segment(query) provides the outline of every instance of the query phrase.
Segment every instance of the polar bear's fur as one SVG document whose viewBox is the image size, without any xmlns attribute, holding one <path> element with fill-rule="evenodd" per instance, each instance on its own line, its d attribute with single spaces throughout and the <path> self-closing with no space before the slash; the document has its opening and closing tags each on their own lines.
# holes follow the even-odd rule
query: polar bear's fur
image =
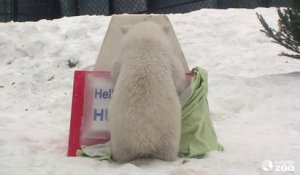
<svg viewBox="0 0 300 175">
<path fill-rule="evenodd" d="M 124 37 L 121 50 L 113 65 L 112 75 L 115 82 L 113 97 L 109 106 L 109 110 L 108 114 L 111 133 L 112 153 L 113 159 L 123 163 L 137 158 L 148 157 L 152 157 L 164 160 L 171 161 L 176 160 L 178 152 L 181 130 L 181 105 L 177 93 L 177 89 L 182 89 L 182 85 L 185 78 L 184 68 L 174 53 L 172 46 L 167 37 L 168 27 L 164 27 L 153 22 L 149 22 L 145 21 L 132 26 L 123 27 Z"/>
</svg>

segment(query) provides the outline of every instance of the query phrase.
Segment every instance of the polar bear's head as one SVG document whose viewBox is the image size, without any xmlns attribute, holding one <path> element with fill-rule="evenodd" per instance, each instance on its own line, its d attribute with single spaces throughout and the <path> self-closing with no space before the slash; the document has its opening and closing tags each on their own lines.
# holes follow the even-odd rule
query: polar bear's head
<svg viewBox="0 0 300 175">
<path fill-rule="evenodd" d="M 168 73 L 172 77 L 178 90 L 182 89 L 183 82 L 185 79 L 184 68 L 179 58 L 174 50 L 173 46 L 168 35 L 171 29 L 170 26 L 163 25 L 156 23 L 152 21 L 145 21 L 129 26 L 122 26 L 121 29 L 123 35 L 121 42 L 120 50 L 117 56 L 114 61 L 113 68 L 113 79 L 116 81 L 122 66 L 125 67 L 130 68 L 130 71 L 137 67 L 151 67 L 155 67 L 159 65 L 156 70 L 160 70 L 164 72 L 164 76 L 168 77 Z M 150 65 L 156 65 L 154 66 L 148 66 Z M 153 71 L 155 72 L 159 72 L 161 71 Z"/>
<path fill-rule="evenodd" d="M 168 35 L 168 34 L 170 30 L 170 26 L 166 25 L 161 25 L 155 22 L 151 21 L 144 21 L 133 25 L 129 25 L 121 26 L 121 30 L 123 35 L 123 46 L 129 46 L 131 45 L 135 47 L 143 43 L 152 42 L 156 43 L 162 47 L 162 48 L 171 49 L 172 51 L 172 46 L 169 40 Z"/>
</svg>

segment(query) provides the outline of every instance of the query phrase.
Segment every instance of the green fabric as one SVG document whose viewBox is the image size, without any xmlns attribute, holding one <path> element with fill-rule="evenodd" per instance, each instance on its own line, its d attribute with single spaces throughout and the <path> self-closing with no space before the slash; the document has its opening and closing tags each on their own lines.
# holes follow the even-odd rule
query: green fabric
<svg viewBox="0 0 300 175">
<path fill-rule="evenodd" d="M 203 156 L 207 152 L 215 150 L 222 151 L 224 150 L 223 146 L 218 143 L 217 138 L 210 116 L 209 108 L 207 100 L 208 85 L 207 82 L 207 71 L 201 68 L 197 67 L 192 70 L 193 74 L 191 81 L 191 86 L 186 89 L 185 91 L 180 94 L 180 100 L 182 104 L 182 130 L 181 137 L 179 154 L 183 157 L 194 158 L 199 158 Z M 99 160 L 105 160 L 112 161 L 110 149 L 111 149 L 110 142 L 109 143 L 82 147 L 81 149 L 77 151 L 77 156 L 85 156 L 95 158 Z"/>
<path fill-rule="evenodd" d="M 108 142 L 104 144 L 99 144 L 88 146 L 82 146 L 81 149 L 77 150 L 76 155 L 79 156 L 85 157 L 89 157 L 102 161 L 102 160 L 106 160 L 110 162 L 112 162 L 111 155 L 111 150 L 110 152 L 111 146 L 110 142 Z"/>
<path fill-rule="evenodd" d="M 180 155 L 186 157 L 200 157 L 207 152 L 214 150 L 222 151 L 224 150 L 223 146 L 218 143 L 217 138 L 210 116 L 209 108 L 207 100 L 208 85 L 207 78 L 207 71 L 201 68 L 197 67 L 192 70 L 193 74 L 191 82 L 191 93 L 190 97 L 182 107 L 182 129 L 180 145 Z"/>
</svg>

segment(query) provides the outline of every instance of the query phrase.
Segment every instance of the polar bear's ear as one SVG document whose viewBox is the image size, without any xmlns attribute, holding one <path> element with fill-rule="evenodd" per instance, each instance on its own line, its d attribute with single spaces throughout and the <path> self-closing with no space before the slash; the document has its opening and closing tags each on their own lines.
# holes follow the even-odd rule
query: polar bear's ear
<svg viewBox="0 0 300 175">
<path fill-rule="evenodd" d="M 162 26 L 164 31 L 167 33 L 169 33 L 170 29 L 170 26 L 168 25 L 164 25 Z"/>
<path fill-rule="evenodd" d="M 121 30 L 123 34 L 126 34 L 129 30 L 131 27 L 130 25 L 123 25 L 122 27 L 121 25 Z"/>
</svg>

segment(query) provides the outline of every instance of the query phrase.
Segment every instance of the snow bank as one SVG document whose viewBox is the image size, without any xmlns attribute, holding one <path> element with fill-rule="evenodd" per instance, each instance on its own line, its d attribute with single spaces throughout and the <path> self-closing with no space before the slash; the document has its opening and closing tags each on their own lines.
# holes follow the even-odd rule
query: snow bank
<svg viewBox="0 0 300 175">
<path fill-rule="evenodd" d="M 212 152 L 202 159 L 179 160 L 171 163 L 158 160 L 140 160 L 121 165 L 98 161 L 86 158 L 66 158 L 71 102 L 73 74 L 75 69 L 91 70 L 95 61 L 109 22 L 110 17 L 98 16 L 85 16 L 57 19 L 59 20 L 21 23 L 0 23 L 0 147 L 0 174 L 6 175 L 47 174 L 63 175 L 72 174 L 108 174 L 115 175 L 120 174 L 163 175 L 167 174 L 176 175 L 221 174 L 228 175 L 253 174 L 268 174 L 261 169 L 262 161 L 266 160 L 277 161 L 293 161 L 299 164 L 300 160 L 300 118 L 300 61 L 277 55 L 281 52 L 286 50 L 272 42 L 260 32 L 261 27 L 254 12 L 262 13 L 272 26 L 276 26 L 277 15 L 275 8 L 267 9 L 260 8 L 255 10 L 237 9 L 220 10 L 206 9 L 185 14 L 168 15 L 171 21 L 190 67 L 201 66 L 209 71 L 209 102 L 213 120 L 220 142 L 225 146 L 225 152 Z M 75 68 L 69 68 L 68 61 L 78 62 Z M 295 175 L 299 167 L 296 167 Z"/>
</svg>

